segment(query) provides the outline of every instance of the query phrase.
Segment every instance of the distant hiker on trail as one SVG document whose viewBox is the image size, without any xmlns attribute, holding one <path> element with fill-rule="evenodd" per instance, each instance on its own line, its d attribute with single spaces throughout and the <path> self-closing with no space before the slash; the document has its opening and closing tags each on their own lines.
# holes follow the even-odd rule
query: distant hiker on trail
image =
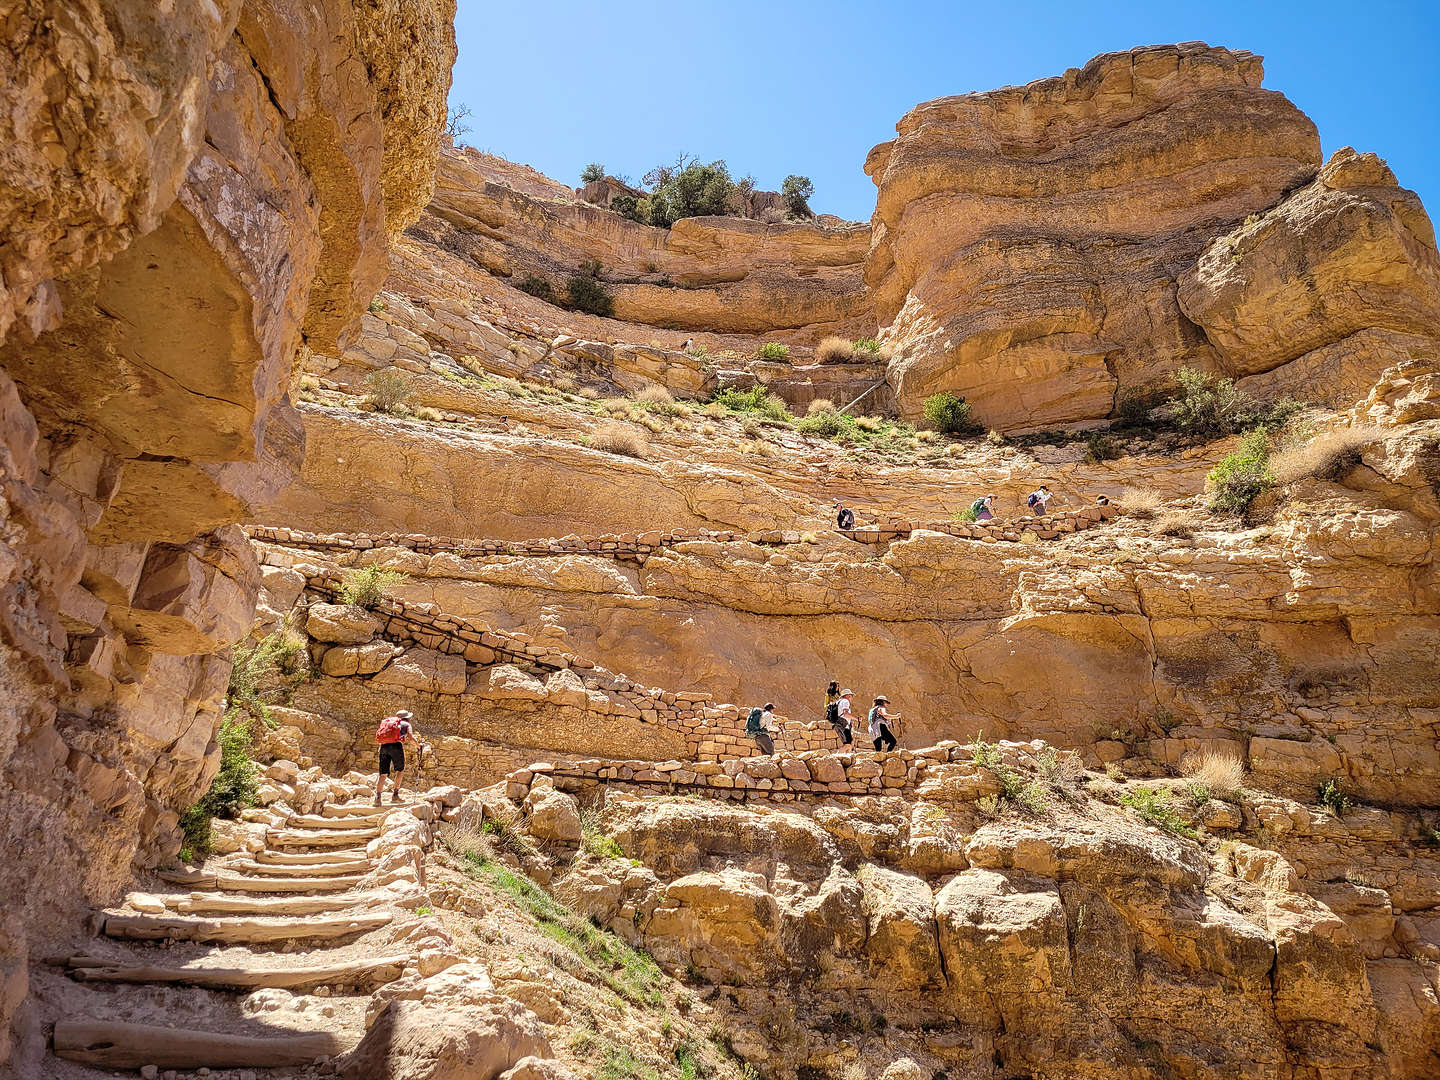
<svg viewBox="0 0 1440 1080">
<path fill-rule="evenodd" d="M 395 804 L 401 802 L 402 782 L 405 765 L 404 745 L 407 741 L 416 746 L 411 720 L 414 714 L 403 709 L 381 721 L 377 729 L 376 740 L 379 745 L 379 758 L 375 805 L 380 807 L 386 778 L 393 767 L 394 773 L 394 785 L 391 802 Z"/>
<path fill-rule="evenodd" d="M 833 723 L 837 705 L 840 697 L 840 693 L 838 681 L 833 680 L 828 683 L 825 694 L 825 714 L 827 722 Z"/>
<path fill-rule="evenodd" d="M 1027 499 L 1027 506 L 1034 516 L 1046 516 L 1049 502 L 1054 498 L 1053 494 L 1047 486 L 1042 486 L 1030 494 Z"/>
<path fill-rule="evenodd" d="M 891 723 L 902 718 L 900 713 L 891 713 L 885 708 L 889 703 L 888 697 L 882 695 L 874 698 L 874 704 L 868 715 L 868 732 L 873 741 L 875 751 L 881 751 L 883 741 L 886 751 L 894 751 L 897 740 L 891 729 Z"/>
<path fill-rule="evenodd" d="M 854 691 L 848 688 L 841 691 L 839 700 L 836 707 L 837 711 L 836 719 L 832 722 L 844 745 L 848 746 L 852 744 L 852 733 L 856 718 L 853 713 L 851 701 Z"/>
<path fill-rule="evenodd" d="M 843 505 L 841 502 L 837 501 L 834 505 L 837 512 L 837 528 L 843 531 L 850 530 L 855 527 L 855 517 L 853 511 Z"/>
<path fill-rule="evenodd" d="M 775 707 L 774 703 L 768 703 L 762 708 L 752 708 L 748 716 L 745 731 L 746 735 L 752 737 L 764 755 L 773 755 L 775 751 L 772 735 L 774 728 L 773 711 Z"/>
<path fill-rule="evenodd" d="M 993 493 L 977 499 L 972 503 L 970 508 L 976 521 L 985 521 L 994 519 L 994 502 L 996 497 Z"/>
<path fill-rule="evenodd" d="M 1104 506 L 1109 505 L 1110 501 L 1104 494 L 1097 496 L 1096 503 L 1097 506 Z"/>
<path fill-rule="evenodd" d="M 843 697 L 851 691 L 842 692 L 837 681 L 831 681 L 827 688 L 826 697 L 825 720 L 832 725 L 843 744 L 849 745 L 851 741 L 850 722 L 844 716 L 848 711 L 849 703 Z"/>
</svg>

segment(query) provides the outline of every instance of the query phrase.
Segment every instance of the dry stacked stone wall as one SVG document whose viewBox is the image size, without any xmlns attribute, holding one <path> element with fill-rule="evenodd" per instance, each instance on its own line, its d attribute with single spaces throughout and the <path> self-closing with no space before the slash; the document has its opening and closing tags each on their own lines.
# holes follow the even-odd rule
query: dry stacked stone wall
<svg viewBox="0 0 1440 1080">
<path fill-rule="evenodd" d="M 915 531 L 929 531 L 988 542 L 1019 542 L 1027 533 L 1037 539 L 1048 540 L 1096 527 L 1121 515 L 1125 511 L 1121 505 L 1111 502 L 1074 510 L 1062 511 L 1041 517 L 1025 516 L 1014 519 L 972 522 L 940 521 L 917 523 L 865 509 L 856 509 L 857 518 L 869 519 L 873 523 L 860 525 L 850 530 L 842 530 L 842 534 L 858 542 L 885 543 L 907 538 Z"/>
</svg>

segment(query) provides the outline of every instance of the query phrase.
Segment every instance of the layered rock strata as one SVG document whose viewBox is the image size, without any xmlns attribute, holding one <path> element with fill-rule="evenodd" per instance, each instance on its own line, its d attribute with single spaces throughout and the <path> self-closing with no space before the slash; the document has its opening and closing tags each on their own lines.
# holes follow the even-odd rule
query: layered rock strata
<svg viewBox="0 0 1440 1080">
<path fill-rule="evenodd" d="M 418 213 L 438 136 L 414 127 L 443 111 L 453 56 L 453 2 L 294 5 L 233 0 L 190 8 L 104 0 L 83 5 L 35 3 L 9 21 L 13 63 L 6 67 L 5 163 L 0 229 L 7 237 L 0 302 L 1 587 L 7 599 L 1 610 L 0 813 L 6 850 L 5 993 L 0 995 L 0 1059 L 10 1049 L 10 1019 L 25 986 L 25 937 L 54 931 L 84 903 L 108 899 L 127 877 L 132 859 L 148 865 L 175 853 L 175 818 L 205 788 L 219 761 L 214 736 L 230 665 L 226 648 L 248 630 L 260 577 L 252 554 L 234 522 L 274 495 L 300 463 L 304 436 L 285 391 L 298 354 L 306 347 L 338 348 L 385 274 L 388 239 Z M 397 68 L 388 54 L 398 35 L 426 45 Z"/>
</svg>

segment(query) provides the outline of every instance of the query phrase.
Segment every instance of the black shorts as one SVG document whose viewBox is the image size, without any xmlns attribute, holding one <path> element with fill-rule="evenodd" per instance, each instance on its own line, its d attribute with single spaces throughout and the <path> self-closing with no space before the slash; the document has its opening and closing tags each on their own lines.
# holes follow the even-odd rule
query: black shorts
<svg viewBox="0 0 1440 1080">
<path fill-rule="evenodd" d="M 401 741 L 379 745 L 379 773 L 386 776 L 391 770 L 392 766 L 396 773 L 403 773 L 405 766 L 404 747 Z"/>
</svg>

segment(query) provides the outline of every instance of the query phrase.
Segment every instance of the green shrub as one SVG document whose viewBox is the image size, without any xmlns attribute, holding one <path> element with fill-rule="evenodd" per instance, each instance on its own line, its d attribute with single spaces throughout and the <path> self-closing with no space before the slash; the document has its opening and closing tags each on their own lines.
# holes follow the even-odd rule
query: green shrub
<svg viewBox="0 0 1440 1080">
<path fill-rule="evenodd" d="M 961 510 L 952 512 L 951 516 L 951 520 L 958 523 L 972 523 L 979 519 L 977 512 L 972 505 Z"/>
<path fill-rule="evenodd" d="M 279 681 L 279 686 L 269 686 L 283 699 L 302 681 L 312 673 L 304 637 L 285 625 L 255 643 L 245 641 L 237 644 L 232 650 L 232 664 L 227 691 L 227 699 L 232 710 L 237 708 L 252 716 L 269 719 L 264 697 L 268 685 Z"/>
<path fill-rule="evenodd" d="M 721 389 L 712 400 L 732 412 L 743 413 L 753 413 L 778 422 L 786 422 L 794 418 L 783 401 L 771 393 L 766 387 L 758 383 L 746 391 L 731 387 Z"/>
<path fill-rule="evenodd" d="M 407 580 L 407 575 L 396 571 L 384 570 L 377 566 L 372 565 L 359 569 L 346 570 L 342 576 L 340 595 L 344 603 L 356 605 L 366 609 L 373 609 L 383 598 L 386 590 Z"/>
<path fill-rule="evenodd" d="M 789 346 L 784 344 L 775 342 L 766 342 L 759 347 L 756 354 L 759 359 L 780 362 L 787 360 L 789 356 Z"/>
<path fill-rule="evenodd" d="M 1256 497 L 1274 485 L 1275 481 L 1269 467 L 1269 436 L 1263 428 L 1257 428 L 1242 437 L 1235 451 L 1220 461 L 1207 475 L 1206 488 L 1211 494 L 1209 505 L 1212 511 L 1239 513 L 1245 511 Z"/>
<path fill-rule="evenodd" d="M 179 825 L 185 837 L 185 846 L 193 855 L 202 857 L 210 853 L 212 845 L 212 820 L 216 817 L 232 819 L 242 810 L 254 805 L 258 791 L 257 769 L 249 756 L 252 739 L 252 718 L 235 708 L 222 719 L 218 733 L 218 740 L 221 752 L 221 764 L 208 792 L 179 818 Z"/>
<path fill-rule="evenodd" d="M 537 275 L 528 274 L 516 285 L 519 289 L 546 302 L 553 303 L 554 299 L 554 289 L 550 282 L 546 279 Z"/>
<path fill-rule="evenodd" d="M 1196 830 L 1174 809 L 1168 792 L 1158 789 L 1138 787 L 1120 797 L 1121 804 L 1134 810 L 1145 821 L 1175 835 L 1191 839 L 1197 838 Z"/>
<path fill-rule="evenodd" d="M 572 275 L 567 284 L 566 294 L 569 308 L 599 316 L 608 317 L 613 313 L 613 299 L 609 290 L 597 277 L 587 273 Z"/>
<path fill-rule="evenodd" d="M 365 379 L 366 392 L 365 399 L 375 410 L 393 415 L 401 412 L 412 393 L 408 377 L 392 367 L 371 372 Z"/>
<path fill-rule="evenodd" d="M 862 338 L 854 341 L 853 347 L 856 352 L 862 352 L 872 354 L 872 356 L 877 356 L 882 353 L 883 348 L 877 340 L 872 338 Z"/>
<path fill-rule="evenodd" d="M 1096 464 L 1104 461 L 1117 459 L 1122 455 L 1122 451 L 1114 439 L 1107 434 L 1100 432 L 1095 432 L 1088 435 L 1086 451 L 1084 459 L 1087 464 Z"/>
<path fill-rule="evenodd" d="M 1318 800 L 1320 804 L 1331 811 L 1338 819 L 1349 809 L 1350 801 L 1337 780 L 1331 778 L 1318 788 Z"/>
<path fill-rule="evenodd" d="M 608 208 L 630 220 L 644 224 L 648 224 L 648 219 L 641 206 L 641 200 L 633 195 L 623 193 L 613 197 Z M 654 272 L 653 268 L 647 267 L 647 272 Z"/>
<path fill-rule="evenodd" d="M 833 411 L 822 411 L 812 413 L 796 422 L 795 428 L 799 433 L 833 439 L 847 431 L 848 416 L 842 416 Z"/>
<path fill-rule="evenodd" d="M 923 406 L 925 418 L 938 430 L 945 433 L 959 434 L 974 431 L 976 427 L 971 418 L 971 406 L 964 398 L 944 390 L 927 398 Z"/>
<path fill-rule="evenodd" d="M 582 170 L 580 177 L 582 184 L 587 184 L 605 179 L 606 175 L 604 166 L 598 163 L 591 163 Z"/>
<path fill-rule="evenodd" d="M 1271 403 L 1262 402 L 1238 389 L 1231 380 L 1186 367 L 1177 372 L 1178 392 L 1171 400 L 1174 424 L 1184 433 L 1191 436 L 1208 438 L 1235 433 L 1256 425 L 1279 426 L 1305 406 L 1290 396 Z"/>
<path fill-rule="evenodd" d="M 737 187 L 723 159 L 703 164 L 693 157 L 681 154 L 674 165 L 659 166 L 647 173 L 643 182 L 652 189 L 646 200 L 649 224 L 668 228 L 680 218 L 733 213 L 737 208 Z"/>
<path fill-rule="evenodd" d="M 785 177 L 781 187 L 781 196 L 786 206 L 787 216 L 797 218 L 811 218 L 815 216 L 807 201 L 814 193 L 814 185 L 808 177 L 792 174 Z"/>
</svg>

